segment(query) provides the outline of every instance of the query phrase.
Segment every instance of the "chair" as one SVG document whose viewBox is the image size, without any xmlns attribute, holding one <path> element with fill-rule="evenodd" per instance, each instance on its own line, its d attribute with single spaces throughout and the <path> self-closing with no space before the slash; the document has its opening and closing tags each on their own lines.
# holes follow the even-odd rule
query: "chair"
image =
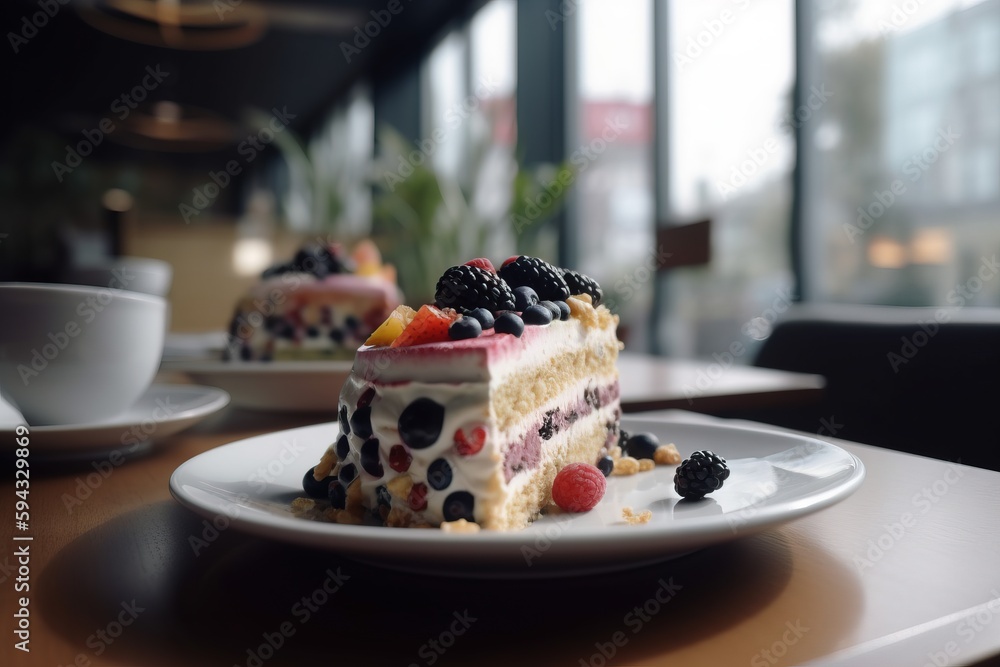
<svg viewBox="0 0 1000 667">
<path fill-rule="evenodd" d="M 828 380 L 822 403 L 811 408 L 725 415 L 750 418 L 802 430 L 986 468 L 1000 470 L 1000 433 L 993 414 L 1000 406 L 1000 308 L 910 308 L 827 304 L 794 306 L 775 327 L 754 361 L 760 367 L 820 374 Z"/>
</svg>

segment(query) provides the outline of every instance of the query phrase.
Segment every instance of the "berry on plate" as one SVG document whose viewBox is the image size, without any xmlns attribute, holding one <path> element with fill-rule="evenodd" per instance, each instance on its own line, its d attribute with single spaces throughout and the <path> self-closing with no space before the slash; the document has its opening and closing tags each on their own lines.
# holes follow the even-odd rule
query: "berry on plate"
<svg viewBox="0 0 1000 667">
<path fill-rule="evenodd" d="M 730 471 L 725 459 L 708 450 L 701 450 L 693 453 L 678 466 L 674 478 L 675 491 L 684 498 L 691 499 L 699 499 L 723 486 L 724 481 L 729 477 Z"/>
<path fill-rule="evenodd" d="M 604 496 L 607 484 L 606 479 L 602 471 L 593 465 L 581 463 L 571 463 L 566 466 L 556 475 L 552 489 L 552 497 L 557 506 L 568 512 L 584 512 L 593 509 Z"/>
</svg>

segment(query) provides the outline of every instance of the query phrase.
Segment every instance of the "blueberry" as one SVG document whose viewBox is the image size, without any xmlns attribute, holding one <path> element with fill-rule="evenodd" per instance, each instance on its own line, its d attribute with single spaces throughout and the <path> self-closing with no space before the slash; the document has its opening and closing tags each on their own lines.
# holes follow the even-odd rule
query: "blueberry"
<svg viewBox="0 0 1000 667">
<path fill-rule="evenodd" d="M 528 286 L 521 286 L 514 288 L 513 292 L 515 300 L 515 310 L 524 311 L 529 307 L 538 303 L 539 299 L 538 295 L 534 289 Z"/>
<path fill-rule="evenodd" d="M 451 484 L 453 477 L 452 469 L 449 463 L 443 458 L 439 458 L 432 462 L 428 467 L 427 476 L 428 483 L 434 490 L 442 490 L 446 488 Z"/>
<path fill-rule="evenodd" d="M 466 491 L 458 491 L 450 494 L 445 500 L 443 506 L 443 513 L 445 521 L 454 521 L 458 519 L 463 518 L 469 521 L 474 521 L 474 498 L 472 494 Z"/>
<path fill-rule="evenodd" d="M 449 338 L 453 340 L 459 340 L 475 338 L 479 337 L 482 333 L 482 327 L 479 321 L 475 318 L 467 316 L 463 317 L 455 321 L 450 325 L 448 330 Z"/>
<path fill-rule="evenodd" d="M 329 477 L 318 481 L 314 478 L 314 468 L 310 468 L 304 476 L 303 481 L 303 489 L 308 496 L 314 498 L 325 498 L 328 494 Z"/>
<path fill-rule="evenodd" d="M 328 490 L 328 499 L 334 509 L 345 509 L 347 496 L 345 487 L 338 481 L 334 480 L 329 483 Z"/>
<path fill-rule="evenodd" d="M 339 460 L 345 460 L 348 456 L 350 452 L 350 448 L 348 439 L 346 435 L 341 435 L 336 444 L 336 453 Z"/>
<path fill-rule="evenodd" d="M 609 456 L 604 456 L 598 460 L 596 466 L 602 473 L 606 477 L 610 476 L 611 472 L 613 471 L 614 465 L 614 460 Z"/>
<path fill-rule="evenodd" d="M 295 328 L 292 324 L 285 322 L 282 327 L 278 333 L 278 337 L 284 339 L 291 340 L 295 338 Z"/>
<path fill-rule="evenodd" d="M 328 336 L 333 343 L 341 344 L 344 339 L 344 333 L 341 329 L 333 328 L 329 332 Z"/>
<path fill-rule="evenodd" d="M 552 313 L 552 317 L 553 321 L 560 319 L 561 315 L 561 310 L 554 302 L 546 300 L 547 301 L 540 301 L 538 305 L 540 305 L 548 309 Z"/>
<path fill-rule="evenodd" d="M 567 302 L 563 301 L 554 301 L 560 312 L 559 318 L 561 321 L 565 321 L 569 319 L 571 312 Z"/>
<path fill-rule="evenodd" d="M 373 432 L 371 422 L 371 405 L 358 408 L 350 418 L 350 426 L 353 433 L 358 437 L 363 439 L 367 439 L 371 437 Z"/>
<path fill-rule="evenodd" d="M 370 475 L 376 478 L 381 478 L 384 474 L 384 470 L 380 459 L 379 448 L 379 441 L 376 439 L 370 439 L 361 446 L 360 457 L 361 467 Z"/>
<path fill-rule="evenodd" d="M 342 404 L 338 413 L 340 430 L 345 435 L 349 435 L 351 432 L 351 428 L 348 419 L 346 404 Z"/>
<path fill-rule="evenodd" d="M 626 444 L 626 453 L 630 456 L 637 459 L 653 459 L 657 448 L 659 444 L 657 437 L 651 433 L 637 433 L 628 438 Z"/>
<path fill-rule="evenodd" d="M 487 330 L 493 328 L 494 324 L 494 316 L 489 310 L 480 307 L 472 310 L 467 314 L 477 320 L 478 320 L 483 330 Z"/>
<path fill-rule="evenodd" d="M 525 325 L 546 325 L 550 324 L 553 318 L 552 311 L 539 304 L 530 306 L 524 310 L 521 316 Z"/>
<path fill-rule="evenodd" d="M 442 430 L 445 410 L 443 406 L 428 398 L 418 398 L 407 406 L 400 415 L 397 426 L 401 438 L 406 445 L 413 449 L 423 449 L 430 446 L 436 442 L 440 436 Z"/>
<path fill-rule="evenodd" d="M 266 330 L 272 333 L 278 333 L 284 325 L 284 321 L 279 317 L 275 315 L 270 315 L 265 320 L 265 326 Z"/>
<path fill-rule="evenodd" d="M 379 485 L 376 489 L 377 504 L 381 507 L 391 507 L 391 503 L 392 501 L 390 493 L 385 485 Z"/>
<path fill-rule="evenodd" d="M 318 327 L 314 326 L 308 326 L 306 329 L 306 336 L 309 338 L 319 338 L 319 331 Z"/>
<path fill-rule="evenodd" d="M 347 464 L 341 466 L 338 476 L 339 481 L 345 488 L 351 484 L 356 479 L 358 474 L 357 467 L 353 464 Z"/>
<path fill-rule="evenodd" d="M 497 333 L 508 333 L 518 337 L 522 335 L 524 328 L 524 322 L 520 316 L 512 312 L 506 312 L 499 315 L 495 320 L 494 329 Z"/>
<path fill-rule="evenodd" d="M 348 315 L 345 319 L 345 326 L 352 331 L 357 329 L 361 324 L 360 320 L 356 316 L 352 315 Z"/>
</svg>

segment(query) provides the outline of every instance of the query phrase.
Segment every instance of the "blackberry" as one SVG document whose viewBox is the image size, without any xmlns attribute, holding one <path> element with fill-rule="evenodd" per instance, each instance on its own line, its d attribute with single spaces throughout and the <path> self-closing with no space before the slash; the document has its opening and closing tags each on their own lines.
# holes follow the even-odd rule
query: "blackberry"
<svg viewBox="0 0 1000 667">
<path fill-rule="evenodd" d="M 570 290 L 558 269 L 541 259 L 523 255 L 504 263 L 498 275 L 512 287 L 528 286 L 535 290 L 540 300 L 560 301 L 569 298 Z"/>
<path fill-rule="evenodd" d="M 592 278 L 576 271 L 568 269 L 560 269 L 562 277 L 566 283 L 572 295 L 587 294 L 591 296 L 593 305 L 598 306 L 603 298 L 603 291 L 599 284 Z"/>
<path fill-rule="evenodd" d="M 515 309 L 514 297 L 509 286 L 498 277 L 478 267 L 462 265 L 449 268 L 437 282 L 435 294 L 435 305 L 440 308 L 448 308 L 473 310 L 481 307 L 493 312 Z"/>
<path fill-rule="evenodd" d="M 676 492 L 684 498 L 691 499 L 698 499 L 722 487 L 724 482 L 730 476 L 730 471 L 726 463 L 725 459 L 708 450 L 701 450 L 691 454 L 689 458 L 684 460 L 676 470 L 674 478 L 674 487 Z"/>
</svg>

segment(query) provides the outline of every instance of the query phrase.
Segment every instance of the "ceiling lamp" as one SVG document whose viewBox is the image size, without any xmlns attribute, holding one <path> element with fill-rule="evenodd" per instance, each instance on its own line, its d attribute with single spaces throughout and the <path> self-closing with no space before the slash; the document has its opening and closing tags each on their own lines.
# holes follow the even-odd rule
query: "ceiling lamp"
<svg viewBox="0 0 1000 667">
<path fill-rule="evenodd" d="M 224 149 L 237 138 L 237 128 L 224 117 L 207 110 L 166 100 L 140 106 L 131 113 L 109 137 L 117 142 L 134 148 L 175 152 L 198 152 Z"/>
<path fill-rule="evenodd" d="M 268 23 L 261 7 L 245 1 L 239 3 L 222 0 L 82 0 L 78 5 L 78 12 L 82 19 L 91 26 L 115 37 L 153 46 L 190 50 L 219 50 L 239 48 L 256 42 L 266 30 Z"/>
</svg>

